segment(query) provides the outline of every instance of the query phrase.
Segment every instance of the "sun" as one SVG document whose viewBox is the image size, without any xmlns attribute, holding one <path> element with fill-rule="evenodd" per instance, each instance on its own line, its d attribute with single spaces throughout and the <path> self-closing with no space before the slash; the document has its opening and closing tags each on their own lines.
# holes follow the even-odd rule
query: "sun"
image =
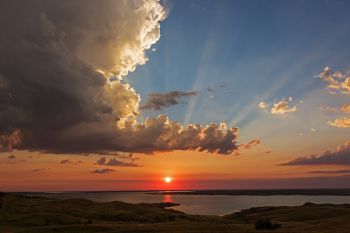
<svg viewBox="0 0 350 233">
<path fill-rule="evenodd" d="M 171 178 L 173 177 L 166 176 L 168 177 L 164 177 L 164 181 L 167 183 L 171 183 L 173 179 Z"/>
</svg>

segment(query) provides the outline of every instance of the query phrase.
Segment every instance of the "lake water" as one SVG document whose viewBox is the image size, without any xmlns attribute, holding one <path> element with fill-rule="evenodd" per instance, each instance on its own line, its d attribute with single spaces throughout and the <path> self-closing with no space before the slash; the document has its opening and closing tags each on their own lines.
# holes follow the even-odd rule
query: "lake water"
<svg viewBox="0 0 350 233">
<path fill-rule="evenodd" d="M 248 195 L 238 195 L 234 196 L 226 195 L 173 195 L 170 193 L 158 195 L 145 192 L 94 192 L 90 193 L 61 193 L 41 194 L 40 196 L 63 199 L 72 198 L 83 198 L 99 202 L 120 201 L 131 203 L 139 203 L 143 202 L 147 203 L 168 202 L 180 203 L 180 206 L 171 208 L 190 214 L 217 215 L 224 215 L 253 207 L 272 206 L 292 206 L 301 205 L 307 202 L 319 204 L 327 203 L 332 204 L 342 204 L 346 203 L 350 204 L 350 196 L 315 196 L 293 195 L 252 196 Z"/>
</svg>

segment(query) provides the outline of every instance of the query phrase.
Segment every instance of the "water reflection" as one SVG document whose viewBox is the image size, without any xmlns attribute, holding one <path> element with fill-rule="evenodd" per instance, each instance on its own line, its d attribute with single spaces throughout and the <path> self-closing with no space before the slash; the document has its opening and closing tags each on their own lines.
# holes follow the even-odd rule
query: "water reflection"
<svg viewBox="0 0 350 233">
<path fill-rule="evenodd" d="M 164 195 L 163 196 L 163 201 L 161 202 L 174 202 L 172 196 L 173 195 L 166 194 Z"/>
</svg>

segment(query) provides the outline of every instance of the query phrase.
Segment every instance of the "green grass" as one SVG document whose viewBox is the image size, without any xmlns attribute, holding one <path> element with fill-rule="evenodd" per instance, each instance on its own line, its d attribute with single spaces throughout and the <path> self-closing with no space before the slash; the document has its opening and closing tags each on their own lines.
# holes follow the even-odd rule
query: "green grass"
<svg viewBox="0 0 350 233">
<path fill-rule="evenodd" d="M 269 232 L 265 231 L 255 231 L 254 222 L 258 219 L 269 219 L 274 223 L 281 223 L 282 227 L 272 231 L 278 233 L 338 233 L 350 233 L 350 205 L 322 205 L 310 204 L 294 207 L 267 207 L 253 208 L 222 217 L 194 215 L 189 215 L 170 209 L 166 209 L 164 204 L 131 204 L 117 201 L 105 203 L 98 203 L 83 199 L 58 200 L 39 197 L 29 197 L 7 194 L 1 194 L 0 199 L 0 233 L 100 233 L 136 233 L 140 232 L 155 233 L 197 233 L 216 232 L 220 233 L 237 232 Z"/>
</svg>

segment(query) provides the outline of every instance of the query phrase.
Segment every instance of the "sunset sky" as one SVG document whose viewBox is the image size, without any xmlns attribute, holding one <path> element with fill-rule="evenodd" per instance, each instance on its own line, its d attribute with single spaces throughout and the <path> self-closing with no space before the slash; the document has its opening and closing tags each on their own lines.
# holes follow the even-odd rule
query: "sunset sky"
<svg viewBox="0 0 350 233">
<path fill-rule="evenodd" d="M 70 1 L 36 0 L 21 1 L 3 0 L 0 4 L 0 134 L 0 191 L 145 190 L 304 188 L 350 188 L 350 1 L 344 0 L 289 0 L 285 1 L 271 0 L 168 0 L 164 1 L 150 0 L 78 0 Z M 163 182 L 166 176 L 172 177 L 172 182 Z"/>
</svg>

